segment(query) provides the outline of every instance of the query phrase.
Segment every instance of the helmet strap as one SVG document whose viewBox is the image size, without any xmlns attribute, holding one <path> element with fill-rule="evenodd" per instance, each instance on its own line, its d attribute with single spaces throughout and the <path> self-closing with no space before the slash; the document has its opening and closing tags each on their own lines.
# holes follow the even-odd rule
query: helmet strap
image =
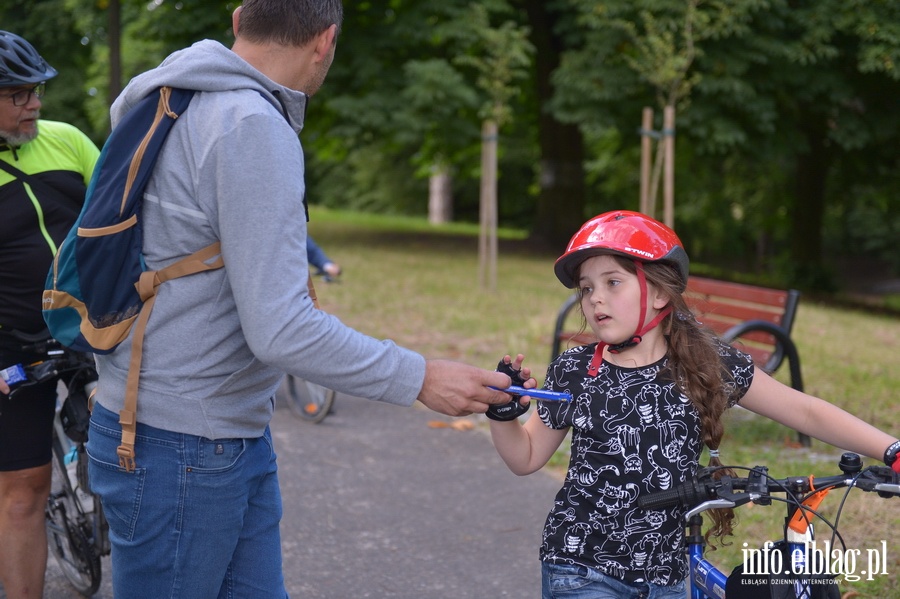
<svg viewBox="0 0 900 599">
<path fill-rule="evenodd" d="M 617 344 L 610 345 L 604 342 L 599 342 L 588 368 L 588 375 L 596 376 L 603 361 L 603 350 L 608 347 L 610 353 L 617 354 L 624 350 L 635 346 L 642 341 L 642 336 L 660 324 L 662 320 L 672 312 L 672 307 L 668 306 L 664 309 L 646 325 L 641 326 L 646 316 L 648 299 L 646 278 L 642 262 L 635 259 L 636 272 L 639 282 L 641 298 L 640 303 L 639 325 L 635 333 L 628 339 Z"/>
</svg>

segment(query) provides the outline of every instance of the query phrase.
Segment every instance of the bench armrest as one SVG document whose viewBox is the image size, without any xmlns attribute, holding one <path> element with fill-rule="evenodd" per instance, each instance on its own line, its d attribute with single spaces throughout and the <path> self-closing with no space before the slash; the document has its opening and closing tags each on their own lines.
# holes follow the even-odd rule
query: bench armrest
<svg viewBox="0 0 900 599">
<path fill-rule="evenodd" d="M 729 343 L 751 331 L 758 331 L 768 333 L 776 339 L 776 349 L 765 365 L 760 368 L 770 374 L 778 369 L 786 356 L 789 362 L 791 386 L 796 389 L 802 391 L 803 385 L 798 352 L 794 343 L 785 329 L 770 322 L 759 320 L 751 320 L 734 325 L 723 334 L 721 339 Z"/>
<path fill-rule="evenodd" d="M 561 347 L 561 337 L 565 321 L 573 307 L 578 304 L 579 298 L 577 294 L 572 294 L 564 303 L 558 312 L 554 328 L 551 352 L 550 361 L 551 364 L 560 353 Z"/>
</svg>

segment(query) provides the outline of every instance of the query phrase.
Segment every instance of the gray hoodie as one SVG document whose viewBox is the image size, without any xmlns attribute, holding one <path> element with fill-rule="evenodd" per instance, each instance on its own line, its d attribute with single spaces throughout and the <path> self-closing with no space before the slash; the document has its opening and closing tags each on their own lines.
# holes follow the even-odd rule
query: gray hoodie
<svg viewBox="0 0 900 599">
<path fill-rule="evenodd" d="M 168 136 L 146 191 L 143 209 L 144 251 L 149 269 L 161 268 L 219 239 L 226 267 L 162 283 L 145 336 L 136 421 L 159 428 L 211 438 L 260 437 L 272 417 L 274 393 L 286 372 L 348 394 L 401 405 L 412 405 L 424 381 L 425 358 L 388 341 L 379 341 L 347 327 L 334 316 L 315 309 L 307 292 L 306 219 L 302 201 L 305 192 L 303 152 L 298 138 L 307 106 L 307 95 L 276 84 L 220 43 L 206 40 L 171 55 L 160 66 L 133 79 L 111 108 L 113 127 L 138 100 L 163 85 L 199 90 Z M 98 356 L 99 382 L 96 401 L 116 413 L 122 408 L 131 350 L 129 338 L 108 356 Z"/>
</svg>

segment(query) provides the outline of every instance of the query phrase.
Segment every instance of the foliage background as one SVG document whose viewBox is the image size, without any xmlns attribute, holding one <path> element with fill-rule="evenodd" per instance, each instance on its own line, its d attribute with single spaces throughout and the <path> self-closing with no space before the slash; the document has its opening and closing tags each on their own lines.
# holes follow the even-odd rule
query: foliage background
<svg viewBox="0 0 900 599">
<path fill-rule="evenodd" d="M 676 105 L 676 226 L 694 260 L 770 284 L 822 291 L 853 291 L 864 283 L 854 275 L 890 278 L 900 272 L 900 253 L 895 248 L 900 228 L 900 155 L 896 150 L 900 129 L 900 3 L 890 0 L 368 0 L 347 3 L 337 58 L 324 88 L 312 103 L 304 138 L 311 201 L 331 208 L 423 216 L 427 209 L 428 175 L 440 168 L 454 173 L 454 219 L 470 223 L 478 218 L 480 126 L 496 82 L 504 80 L 499 175 L 499 223 L 528 231 L 533 242 L 559 251 L 579 224 L 596 213 L 615 208 L 637 209 L 641 108 Z M 121 39 L 121 82 L 159 63 L 168 53 L 206 37 L 230 44 L 233 0 L 6 0 L 0 7 L 1 27 L 26 35 L 62 74 L 50 84 L 43 115 L 76 123 L 101 144 L 108 131 L 107 107 L 118 90 L 112 86 L 110 40 Z M 514 57 L 518 62 L 497 71 L 497 57 Z"/>
</svg>

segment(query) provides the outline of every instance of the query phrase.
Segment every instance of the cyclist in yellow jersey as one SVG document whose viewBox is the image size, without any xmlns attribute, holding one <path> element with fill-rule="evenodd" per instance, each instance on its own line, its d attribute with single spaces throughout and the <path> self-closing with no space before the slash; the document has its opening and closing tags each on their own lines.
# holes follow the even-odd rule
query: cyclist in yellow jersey
<svg viewBox="0 0 900 599">
<path fill-rule="evenodd" d="M 58 246 L 78 216 L 99 151 L 87 136 L 70 124 L 39 120 L 45 82 L 58 74 L 25 39 L 15 34 L 0 30 L 0 215 L 0 368 L 37 359 L 22 350 L 22 342 L 10 336 L 13 330 L 35 336 L 46 328 L 41 313 L 41 296 L 49 266 Z M 41 598 L 48 550 L 43 513 L 50 489 L 52 424 L 56 399 L 56 381 L 21 389 L 13 399 L 8 398 L 9 385 L 0 382 L 0 540 L 0 579 L 7 599 Z"/>
</svg>

